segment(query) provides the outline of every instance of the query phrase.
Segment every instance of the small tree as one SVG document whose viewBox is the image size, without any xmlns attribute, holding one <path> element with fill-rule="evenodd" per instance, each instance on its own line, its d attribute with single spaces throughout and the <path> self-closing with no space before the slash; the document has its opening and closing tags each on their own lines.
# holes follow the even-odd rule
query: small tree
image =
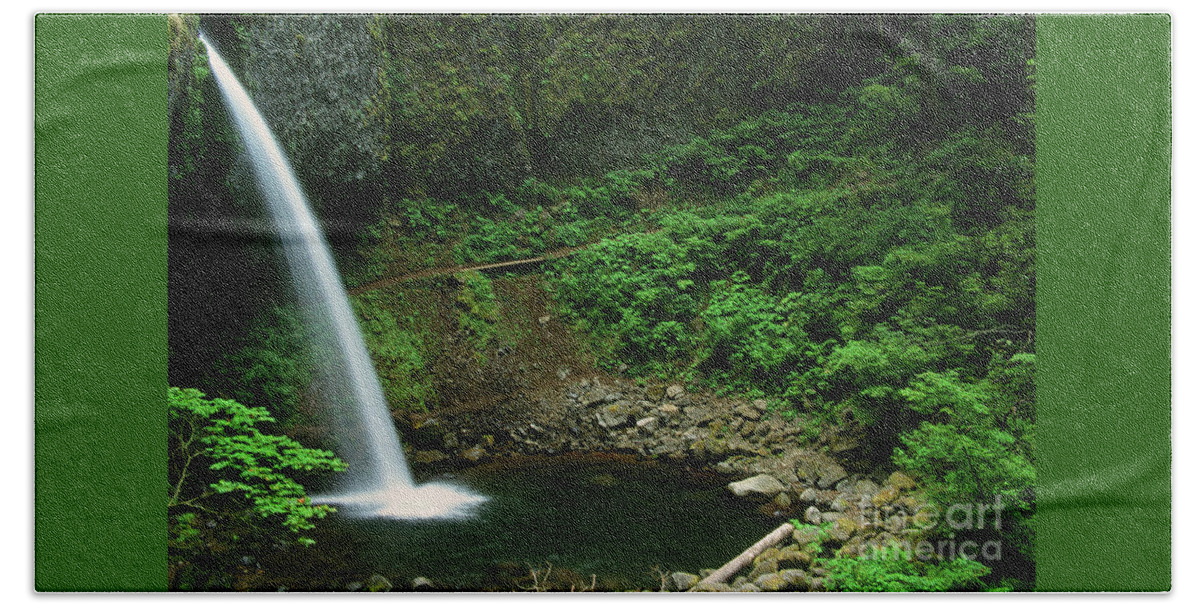
<svg viewBox="0 0 1200 608">
<path fill-rule="evenodd" d="M 263 543 L 312 545 L 314 541 L 302 533 L 315 527 L 313 521 L 335 511 L 329 505 L 314 505 L 299 482 L 291 477 L 296 474 L 344 470 L 347 466 L 329 451 L 307 448 L 287 436 L 265 434 L 258 426 L 276 422 L 265 408 L 247 406 L 229 399 L 208 399 L 199 390 L 170 387 L 168 395 L 169 460 L 168 481 L 169 548 L 176 566 L 199 558 L 210 573 L 192 573 L 186 586 L 226 586 L 219 575 L 224 565 L 220 555 L 246 552 Z"/>
</svg>

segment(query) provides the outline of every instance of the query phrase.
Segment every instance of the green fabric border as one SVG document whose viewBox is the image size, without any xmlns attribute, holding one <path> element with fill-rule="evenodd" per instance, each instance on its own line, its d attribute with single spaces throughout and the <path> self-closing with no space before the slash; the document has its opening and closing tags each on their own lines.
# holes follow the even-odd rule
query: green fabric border
<svg viewBox="0 0 1200 608">
<path fill-rule="evenodd" d="M 167 329 L 166 118 L 167 21 L 163 15 L 37 15 L 35 23 L 35 589 L 47 591 L 166 590 L 165 427 Z"/>
<path fill-rule="evenodd" d="M 1169 15 L 1043 15 L 1037 19 L 1036 88 L 1038 419 L 1036 450 L 1038 474 L 1036 545 L 1037 589 L 1045 591 L 1162 591 L 1171 587 L 1170 300 L 1171 21 Z"/>
</svg>

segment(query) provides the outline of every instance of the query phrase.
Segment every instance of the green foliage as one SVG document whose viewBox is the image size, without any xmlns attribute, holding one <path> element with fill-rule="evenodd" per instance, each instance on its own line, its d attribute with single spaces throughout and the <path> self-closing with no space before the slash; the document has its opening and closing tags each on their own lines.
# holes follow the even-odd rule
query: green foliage
<svg viewBox="0 0 1200 608">
<path fill-rule="evenodd" d="M 422 352 L 424 339 L 413 329 L 415 325 L 413 318 L 398 319 L 392 311 L 404 309 L 397 302 L 377 293 L 367 293 L 353 297 L 352 301 L 366 345 L 369 351 L 389 406 L 393 409 L 416 411 L 426 411 L 435 395 Z"/>
<path fill-rule="evenodd" d="M 851 424 L 863 433 L 861 456 L 893 465 L 921 477 L 935 506 L 1004 503 L 1003 530 L 951 530 L 944 524 L 932 534 L 1002 542 L 1011 555 L 988 576 L 1030 578 L 1021 564 L 1031 556 L 1033 392 L 1033 230 L 1028 159 L 998 130 L 967 130 L 936 135 L 913 124 L 925 111 L 920 82 L 881 83 L 856 90 L 849 114 L 793 106 L 669 149 L 657 158 L 658 174 L 677 196 L 701 195 L 704 204 L 657 213 L 658 231 L 610 238 L 557 265 L 551 277 L 560 304 L 590 334 L 610 362 L 627 362 L 632 372 L 687 375 L 700 384 L 784 398 L 793 413 L 824 424 Z M 869 580 L 885 580 L 887 588 L 919 590 L 977 588 L 982 566 L 846 565 L 842 573 L 846 587 L 862 590 Z M 838 114 L 847 139 L 829 136 L 801 146 L 784 127 L 812 116 Z M 886 129 L 903 129 L 907 139 L 887 139 Z M 901 152 L 896 142 L 914 144 Z"/>
<path fill-rule="evenodd" d="M 792 185 L 822 178 L 847 162 L 839 155 L 844 149 L 839 134 L 844 128 L 845 112 L 834 106 L 794 106 L 786 110 L 771 110 L 705 137 L 697 137 L 686 143 L 665 148 L 654 160 L 655 171 L 668 186 L 683 194 L 707 193 L 722 196 L 735 195 L 753 187 L 759 192 L 781 185 Z"/>
<path fill-rule="evenodd" d="M 800 293 L 791 293 L 780 299 L 748 283 L 749 277 L 744 271 L 736 271 L 729 281 L 715 281 L 708 305 L 698 317 L 706 329 L 701 338 L 704 348 L 699 356 L 703 361 L 702 367 L 715 377 L 726 378 L 724 384 L 778 391 L 785 387 L 789 377 L 805 360 L 803 347 L 808 341 L 802 325 L 793 322 L 792 313 Z"/>
<path fill-rule="evenodd" d="M 274 307 L 253 324 L 250 332 L 243 340 L 244 345 L 222 359 L 217 366 L 217 373 L 225 392 L 236 400 L 252 407 L 265 408 L 282 421 L 294 420 L 299 414 L 299 406 L 312 381 L 312 361 L 307 336 L 294 308 Z"/>
<path fill-rule="evenodd" d="M 559 300 L 565 302 L 583 327 L 594 335 L 603 337 L 610 346 L 604 354 L 611 362 L 622 361 L 643 370 L 671 368 L 678 365 L 691 346 L 688 324 L 699 310 L 694 284 L 697 264 L 689 259 L 688 250 L 662 233 L 625 235 L 605 240 L 559 264 L 554 286 Z"/>
<path fill-rule="evenodd" d="M 872 559 L 868 557 L 827 559 L 822 562 L 826 570 L 825 589 L 831 591 L 864 592 L 915 592 L 976 591 L 983 590 L 984 586 L 980 579 L 990 573 L 989 568 L 975 561 L 959 559 L 930 563 L 900 559 Z"/>
<path fill-rule="evenodd" d="M 477 358 L 481 363 L 485 360 L 488 347 L 495 341 L 497 332 L 496 327 L 499 320 L 499 310 L 490 280 L 478 271 L 465 271 L 455 275 L 461 286 L 456 299 L 459 306 L 458 315 L 458 328 L 470 343 Z"/>
<path fill-rule="evenodd" d="M 901 394 L 911 407 L 926 415 L 918 427 L 903 434 L 893 456 L 896 465 L 929 481 L 929 498 L 939 506 L 992 504 L 997 501 L 1004 507 L 1001 527 L 956 532 L 940 521 L 938 533 L 971 537 L 978 542 L 997 539 L 1010 553 L 1032 560 L 1032 524 L 1034 483 L 1036 478 L 1032 449 L 1032 387 L 1034 355 L 1019 352 L 991 374 L 990 378 L 974 383 L 963 382 L 955 372 L 920 374 Z"/>
<path fill-rule="evenodd" d="M 333 512 L 333 507 L 312 504 L 301 485 L 290 475 L 345 470 L 346 465 L 328 451 L 306 448 L 288 437 L 263 433 L 260 427 L 276 422 L 264 408 L 248 407 L 230 399 L 208 399 L 199 390 L 171 387 L 168 392 L 169 455 L 171 459 L 167 506 L 180 527 L 195 521 L 196 512 L 217 512 L 244 519 L 256 526 L 259 520 L 273 528 L 295 534 L 314 528 L 312 521 Z M 188 530 L 178 529 L 173 533 L 185 540 L 194 536 Z M 311 539 L 300 536 L 294 539 L 303 544 L 312 543 Z"/>
<path fill-rule="evenodd" d="M 168 391 L 168 465 L 167 508 L 169 526 L 168 547 L 172 568 L 171 587 L 182 589 L 228 588 L 241 556 L 279 548 L 280 543 L 314 544 L 304 533 L 316 527 L 314 522 L 335 511 L 328 505 L 314 505 L 298 479 L 319 473 L 345 470 L 346 465 L 329 451 L 307 448 L 287 437 L 263 432 L 275 421 L 264 408 L 249 407 L 228 399 L 207 399 L 199 390 L 171 387 Z"/>
<path fill-rule="evenodd" d="M 457 206 L 452 203 L 441 203 L 427 198 L 420 200 L 403 199 L 398 206 L 400 221 L 398 228 L 406 231 L 406 236 L 414 239 L 444 241 L 449 237 L 452 221 L 457 210 Z"/>
<path fill-rule="evenodd" d="M 168 457 L 167 509 L 170 526 L 168 546 L 176 558 L 193 558 L 198 554 L 229 553 L 229 545 L 282 541 L 313 544 L 302 532 L 314 528 L 313 520 L 335 511 L 329 505 L 314 505 L 294 476 L 346 469 L 346 465 L 328 451 L 308 449 L 290 438 L 264 433 L 262 428 L 276 422 L 264 408 L 250 408 L 229 399 L 208 399 L 199 390 L 169 388 L 167 395 Z"/>
</svg>

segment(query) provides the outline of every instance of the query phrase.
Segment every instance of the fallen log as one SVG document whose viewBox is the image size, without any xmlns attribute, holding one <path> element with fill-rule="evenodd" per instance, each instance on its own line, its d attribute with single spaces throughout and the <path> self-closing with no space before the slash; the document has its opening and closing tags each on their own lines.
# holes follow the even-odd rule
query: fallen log
<svg viewBox="0 0 1200 608">
<path fill-rule="evenodd" d="M 721 583 L 748 565 L 759 555 L 768 548 L 780 542 L 789 536 L 795 529 L 791 522 L 783 524 L 736 557 L 690 588 L 689 591 L 694 591 L 707 584 Z"/>
</svg>

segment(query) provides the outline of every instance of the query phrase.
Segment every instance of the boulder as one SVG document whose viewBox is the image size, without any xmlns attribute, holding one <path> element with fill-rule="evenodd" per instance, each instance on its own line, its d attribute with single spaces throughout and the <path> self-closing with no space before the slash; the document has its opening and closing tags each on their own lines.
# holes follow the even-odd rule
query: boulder
<svg viewBox="0 0 1200 608">
<path fill-rule="evenodd" d="M 905 509 L 910 514 L 917 514 L 925 505 L 925 503 L 912 496 L 902 496 L 897 500 L 897 504 Z"/>
<path fill-rule="evenodd" d="M 602 388 L 597 386 L 589 390 L 581 396 L 580 401 L 585 407 L 590 407 L 604 402 L 609 393 Z"/>
<path fill-rule="evenodd" d="M 595 413 L 600 426 L 610 429 L 617 428 L 625 425 L 629 422 L 630 416 L 629 408 L 624 404 L 616 403 L 602 407 Z"/>
<path fill-rule="evenodd" d="M 902 491 L 914 488 L 917 486 L 916 482 L 902 472 L 896 471 L 890 475 L 886 481 L 886 485 L 893 486 Z"/>
<path fill-rule="evenodd" d="M 810 566 L 814 559 L 813 554 L 806 549 L 797 548 L 797 545 L 791 545 L 785 549 L 780 551 L 776 557 L 776 561 L 780 570 L 791 568 L 804 568 Z"/>
<path fill-rule="evenodd" d="M 665 395 L 666 388 L 662 385 L 653 385 L 646 388 L 645 392 L 647 399 L 656 402 L 662 400 Z"/>
<path fill-rule="evenodd" d="M 461 453 L 461 457 L 472 462 L 477 462 L 486 456 L 486 452 L 483 447 L 479 445 L 476 445 L 466 450 Z"/>
<path fill-rule="evenodd" d="M 721 439 L 710 438 L 705 441 L 707 452 L 710 459 L 717 459 L 722 458 L 728 454 L 730 450 L 727 442 Z"/>
<path fill-rule="evenodd" d="M 699 576 L 684 572 L 676 572 L 671 574 L 670 579 L 673 589 L 677 591 L 686 591 L 694 586 L 701 580 Z"/>
<path fill-rule="evenodd" d="M 846 472 L 838 463 L 827 455 L 809 452 L 798 456 L 796 474 L 798 478 L 816 485 L 821 489 L 829 489 L 842 480 L 846 478 Z"/>
<path fill-rule="evenodd" d="M 864 479 L 855 483 L 854 488 L 854 492 L 860 495 L 872 496 L 880 489 L 879 485 L 869 480 Z"/>
<path fill-rule="evenodd" d="M 773 497 L 786 489 L 780 481 L 769 475 L 761 474 L 750 478 L 728 484 L 729 490 L 738 496 L 746 496 L 752 494 L 760 494 L 769 497 Z"/>
<path fill-rule="evenodd" d="M 431 590 L 435 587 L 432 581 L 425 577 L 416 577 L 411 582 L 411 587 L 415 590 Z"/>
<path fill-rule="evenodd" d="M 764 574 L 756 578 L 753 584 L 763 591 L 770 592 L 781 591 L 785 590 L 788 585 L 787 580 L 780 574 L 776 572 Z"/>
<path fill-rule="evenodd" d="M 365 581 L 365 586 L 369 592 L 384 592 L 391 591 L 393 587 L 392 583 L 386 578 L 378 574 L 373 574 Z"/>
<path fill-rule="evenodd" d="M 658 417 L 650 416 L 644 418 L 638 419 L 635 424 L 636 427 L 648 433 L 652 433 L 658 429 Z"/>
<path fill-rule="evenodd" d="M 785 569 L 779 571 L 778 575 L 784 580 L 786 586 L 784 590 L 791 591 L 807 591 L 811 589 L 812 583 L 812 579 L 808 573 L 800 569 Z"/>
<path fill-rule="evenodd" d="M 751 405 L 743 405 L 736 408 L 735 413 L 740 416 L 749 420 L 756 420 L 760 419 L 763 412 Z"/>
<path fill-rule="evenodd" d="M 684 395 L 686 391 L 682 385 L 674 384 L 666 388 L 665 394 L 668 399 L 675 400 Z"/>
<path fill-rule="evenodd" d="M 897 500 L 900 495 L 900 491 L 895 485 L 888 485 L 876 493 L 872 498 L 873 504 L 877 506 L 882 507 Z"/>
<path fill-rule="evenodd" d="M 839 482 L 845 479 L 847 474 L 841 466 L 836 464 L 832 464 L 819 472 L 819 477 L 817 481 L 818 487 L 822 489 L 828 489 L 834 486 Z"/>
<path fill-rule="evenodd" d="M 836 521 L 834 526 L 830 532 L 831 536 L 838 540 L 844 541 L 849 539 L 859 528 L 858 522 L 849 517 L 841 517 Z"/>
<path fill-rule="evenodd" d="M 787 509 L 791 506 L 792 502 L 790 496 L 785 492 L 781 492 L 775 497 L 774 502 L 780 509 Z"/>
<path fill-rule="evenodd" d="M 723 583 L 699 583 L 693 587 L 693 591 L 698 592 L 727 592 L 735 590 L 730 585 Z"/>
<path fill-rule="evenodd" d="M 814 525 L 822 523 L 823 520 L 821 511 L 815 506 L 810 506 L 805 512 L 804 517 L 805 521 Z"/>
<path fill-rule="evenodd" d="M 684 415 L 694 424 L 700 424 L 714 419 L 714 414 L 708 407 L 692 406 L 683 409 Z"/>
</svg>

